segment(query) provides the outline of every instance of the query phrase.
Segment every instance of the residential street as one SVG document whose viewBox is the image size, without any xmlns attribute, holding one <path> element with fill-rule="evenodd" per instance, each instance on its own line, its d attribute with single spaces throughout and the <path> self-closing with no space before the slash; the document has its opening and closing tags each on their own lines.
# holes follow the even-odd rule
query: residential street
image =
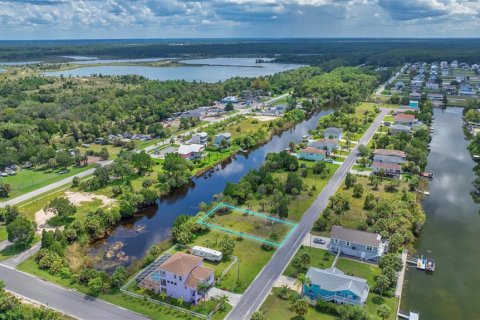
<svg viewBox="0 0 480 320">
<path fill-rule="evenodd" d="M 294 232 L 289 239 L 273 256 L 244 294 L 240 302 L 230 313 L 226 318 L 234 320 L 250 319 L 251 314 L 260 308 L 262 304 L 270 292 L 273 285 L 277 279 L 282 273 L 294 255 L 316 220 L 327 206 L 330 198 L 336 191 L 341 184 L 344 178 L 357 159 L 357 147 L 361 144 L 366 145 L 370 140 L 382 122 L 382 120 L 392 109 L 383 109 L 361 139 L 332 177 L 314 202 L 304 215 Z"/>
<path fill-rule="evenodd" d="M 6 282 L 6 289 L 14 293 L 79 319 L 92 320 L 96 319 L 107 320 L 143 320 L 147 318 L 122 308 L 73 291 L 65 289 L 22 272 L 20 272 L 10 267 L 0 264 L 0 272 L 2 280 Z"/>
</svg>

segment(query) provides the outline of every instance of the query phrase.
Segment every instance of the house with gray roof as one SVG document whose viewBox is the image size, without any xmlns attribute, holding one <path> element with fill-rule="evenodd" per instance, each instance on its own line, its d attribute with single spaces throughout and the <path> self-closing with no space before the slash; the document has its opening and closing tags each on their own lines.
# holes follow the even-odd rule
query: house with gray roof
<svg viewBox="0 0 480 320">
<path fill-rule="evenodd" d="M 327 139 L 341 139 L 342 135 L 342 130 L 341 128 L 333 127 L 329 127 L 324 130 L 324 138 Z"/>
<path fill-rule="evenodd" d="M 411 133 L 411 128 L 408 126 L 400 124 L 396 125 L 394 125 L 390 127 L 390 133 L 391 135 L 395 135 L 402 132 L 406 133 L 410 135 Z"/>
<path fill-rule="evenodd" d="M 369 288 L 367 280 L 353 276 L 349 276 L 337 268 L 321 269 L 313 267 L 310 267 L 306 275 L 311 281 L 311 286 L 304 285 L 303 291 L 305 295 L 314 300 L 322 299 L 326 301 L 342 304 L 347 304 L 359 306 L 363 306 L 367 300 L 369 292 Z"/>
<path fill-rule="evenodd" d="M 353 229 L 344 228 L 341 226 L 332 226 L 330 234 L 330 242 L 326 245 L 330 251 L 336 253 L 340 252 L 341 254 L 354 257 L 368 261 L 377 261 L 385 253 L 387 246 L 387 242 L 383 240 L 380 234 L 367 232 Z"/>
</svg>

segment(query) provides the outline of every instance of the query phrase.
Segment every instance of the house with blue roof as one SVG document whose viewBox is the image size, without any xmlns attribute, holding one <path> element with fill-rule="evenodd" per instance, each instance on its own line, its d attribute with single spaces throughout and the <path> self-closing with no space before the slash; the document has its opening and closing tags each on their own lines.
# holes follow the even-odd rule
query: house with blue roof
<svg viewBox="0 0 480 320">
<path fill-rule="evenodd" d="M 311 281 L 311 285 L 304 285 L 303 291 L 304 295 L 315 301 L 319 299 L 340 304 L 348 304 L 358 306 L 363 306 L 367 300 L 369 292 L 369 288 L 367 280 L 357 277 L 347 275 L 337 268 L 321 269 L 313 267 L 310 267 L 306 275 Z"/>
</svg>

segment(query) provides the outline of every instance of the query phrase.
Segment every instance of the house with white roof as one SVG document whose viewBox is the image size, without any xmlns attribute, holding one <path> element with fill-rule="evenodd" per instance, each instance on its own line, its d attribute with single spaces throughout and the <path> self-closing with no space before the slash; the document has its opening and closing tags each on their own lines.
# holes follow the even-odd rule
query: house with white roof
<svg viewBox="0 0 480 320">
<path fill-rule="evenodd" d="M 177 151 L 180 156 L 185 159 L 192 160 L 200 159 L 202 156 L 205 149 L 205 146 L 200 144 L 183 144 L 179 146 L 178 151 Z"/>
</svg>

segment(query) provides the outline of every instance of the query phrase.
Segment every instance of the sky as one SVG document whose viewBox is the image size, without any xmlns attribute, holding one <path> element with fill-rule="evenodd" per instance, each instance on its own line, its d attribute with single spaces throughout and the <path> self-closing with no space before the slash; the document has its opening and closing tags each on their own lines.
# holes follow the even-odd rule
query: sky
<svg viewBox="0 0 480 320">
<path fill-rule="evenodd" d="M 427 38 L 456 37 L 480 37 L 480 0 L 0 0 L 0 40 L 63 39 L 142 38 L 173 38 L 282 37 L 398 37 L 404 38 L 417 37 Z"/>
</svg>

